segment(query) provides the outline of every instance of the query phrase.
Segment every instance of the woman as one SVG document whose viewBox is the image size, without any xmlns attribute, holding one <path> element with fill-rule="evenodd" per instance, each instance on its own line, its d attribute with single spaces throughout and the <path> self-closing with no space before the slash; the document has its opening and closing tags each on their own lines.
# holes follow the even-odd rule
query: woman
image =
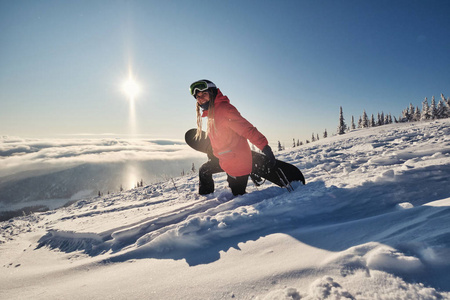
<svg viewBox="0 0 450 300">
<path fill-rule="evenodd" d="M 212 149 L 212 153 L 208 153 L 209 160 L 199 168 L 199 194 L 204 195 L 214 192 L 214 187 L 213 174 L 225 171 L 228 175 L 227 180 L 234 196 L 245 194 L 245 190 L 247 185 L 248 177 L 252 170 L 252 155 L 247 139 L 262 151 L 268 158 L 270 167 L 274 167 L 276 163 L 275 158 L 266 138 L 249 122 L 244 118 L 240 114 L 234 106 L 230 104 L 229 99 L 217 88 L 215 84 L 208 80 L 200 80 L 191 84 L 190 89 L 190 93 L 197 101 L 197 133 L 196 138 L 200 138 L 202 130 L 202 117 L 208 117 L 207 129 L 207 133 L 211 142 Z"/>
</svg>

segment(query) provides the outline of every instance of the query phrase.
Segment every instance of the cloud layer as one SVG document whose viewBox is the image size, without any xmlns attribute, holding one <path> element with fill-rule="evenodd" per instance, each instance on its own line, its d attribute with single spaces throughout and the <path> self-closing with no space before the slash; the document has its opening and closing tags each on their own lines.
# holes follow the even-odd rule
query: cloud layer
<svg viewBox="0 0 450 300">
<path fill-rule="evenodd" d="M 99 139 L 25 139 L 14 137 L 0 137 L 0 178 L 28 171 L 34 171 L 38 170 L 44 172 L 45 170 L 66 168 L 87 163 L 115 163 L 182 160 L 203 158 L 205 156 L 189 148 L 183 141 L 177 140 L 122 139 L 107 138 Z"/>
</svg>

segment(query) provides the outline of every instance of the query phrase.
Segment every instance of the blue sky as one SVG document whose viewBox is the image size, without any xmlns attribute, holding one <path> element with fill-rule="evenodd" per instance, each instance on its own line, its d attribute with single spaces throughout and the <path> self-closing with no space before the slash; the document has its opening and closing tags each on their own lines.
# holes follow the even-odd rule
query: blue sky
<svg viewBox="0 0 450 300">
<path fill-rule="evenodd" d="M 357 119 L 364 109 L 370 114 L 383 111 L 398 116 L 409 104 L 420 105 L 425 97 L 450 95 L 450 1 L 237 1 L 1 1 L 0 8 L 0 135 L 27 137 L 71 136 L 81 134 L 101 135 L 107 133 L 122 136 L 130 133 L 130 105 L 121 89 L 130 68 L 143 90 L 135 102 L 137 133 L 149 137 L 182 139 L 186 130 L 195 126 L 194 100 L 188 93 L 189 83 L 204 77 L 215 82 L 244 116 L 266 135 L 273 146 L 279 139 L 288 146 L 293 139 L 309 139 L 312 133 L 335 132 L 338 124 L 339 106 L 343 106 L 345 119 L 349 122 L 353 114 Z"/>
</svg>

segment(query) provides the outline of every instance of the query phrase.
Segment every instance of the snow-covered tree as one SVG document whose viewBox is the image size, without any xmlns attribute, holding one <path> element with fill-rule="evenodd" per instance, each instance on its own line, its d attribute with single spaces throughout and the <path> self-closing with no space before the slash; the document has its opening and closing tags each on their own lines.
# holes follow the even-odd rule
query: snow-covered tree
<svg viewBox="0 0 450 300">
<path fill-rule="evenodd" d="M 351 123 L 351 130 L 355 130 L 356 128 L 354 120 L 354 116 L 352 116 Z"/>
<path fill-rule="evenodd" d="M 368 128 L 369 126 L 369 122 L 368 117 L 365 110 L 363 111 L 362 122 L 362 127 L 364 128 Z"/>
<path fill-rule="evenodd" d="M 371 116 L 370 127 L 375 127 L 378 125 L 375 123 L 375 119 L 373 113 Z"/>
<path fill-rule="evenodd" d="M 414 121 L 414 117 L 416 113 L 416 111 L 413 105 L 411 104 L 413 103 L 410 103 L 408 116 L 409 116 L 408 122 Z"/>
<path fill-rule="evenodd" d="M 400 122 L 408 122 L 410 119 L 409 113 L 409 109 L 405 109 L 404 111 L 403 109 L 401 116 L 399 118 Z"/>
<path fill-rule="evenodd" d="M 421 117 L 421 112 L 418 106 L 417 106 L 415 110 L 415 115 L 413 117 L 413 121 L 420 121 Z"/>
<path fill-rule="evenodd" d="M 421 120 L 429 120 L 431 115 L 430 114 L 430 109 L 427 98 L 426 97 L 422 104 L 422 109 Z"/>
<path fill-rule="evenodd" d="M 323 138 L 327 138 L 328 134 L 326 128 L 323 134 Z"/>
<path fill-rule="evenodd" d="M 314 133 L 312 133 L 312 136 L 311 141 L 314 142 L 316 141 Z"/>
<path fill-rule="evenodd" d="M 434 119 L 438 118 L 436 116 L 436 107 L 435 98 L 433 95 L 432 98 L 430 109 L 430 119 Z"/>
<path fill-rule="evenodd" d="M 340 108 L 339 125 L 337 131 L 338 134 L 340 135 L 345 134 L 345 133 L 347 129 L 347 124 L 346 126 L 343 114 L 342 105 Z"/>
<path fill-rule="evenodd" d="M 446 100 L 443 94 L 441 94 L 441 99 L 446 103 L 448 108 L 450 109 L 450 98 L 449 96 Z"/>
<path fill-rule="evenodd" d="M 449 110 L 447 105 L 444 98 L 444 100 L 441 99 L 438 103 L 436 111 L 436 117 L 439 119 L 447 118 L 450 116 L 449 114 Z"/>
</svg>

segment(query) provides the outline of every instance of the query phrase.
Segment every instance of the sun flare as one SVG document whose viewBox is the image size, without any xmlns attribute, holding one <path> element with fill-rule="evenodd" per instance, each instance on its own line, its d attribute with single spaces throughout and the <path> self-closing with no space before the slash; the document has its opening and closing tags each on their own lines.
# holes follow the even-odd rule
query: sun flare
<svg viewBox="0 0 450 300">
<path fill-rule="evenodd" d="M 140 93 L 141 89 L 139 85 L 134 79 L 131 75 L 129 77 L 124 83 L 122 87 L 123 92 L 127 95 L 130 100 L 134 100 L 136 96 Z"/>
</svg>

